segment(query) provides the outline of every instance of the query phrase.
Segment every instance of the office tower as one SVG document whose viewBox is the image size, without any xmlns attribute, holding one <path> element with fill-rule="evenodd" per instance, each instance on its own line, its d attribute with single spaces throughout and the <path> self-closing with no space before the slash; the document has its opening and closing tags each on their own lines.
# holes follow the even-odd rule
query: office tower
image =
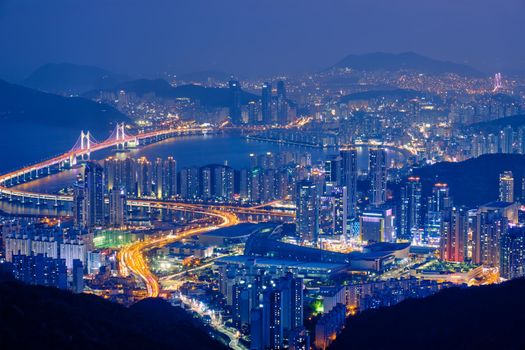
<svg viewBox="0 0 525 350">
<path fill-rule="evenodd" d="M 82 205 L 79 198 L 75 199 L 75 204 L 82 206 L 82 212 L 80 215 L 82 221 L 80 226 L 84 228 L 89 228 L 95 226 L 100 226 L 104 224 L 104 198 L 103 175 L 103 168 L 95 162 L 87 162 L 83 170 L 82 182 L 78 185 L 82 186 L 76 192 L 78 196 L 83 197 L 83 201 Z"/>
<path fill-rule="evenodd" d="M 404 185 L 401 189 L 401 199 L 399 225 L 399 234 L 398 238 L 411 241 L 414 236 L 422 226 L 421 211 L 421 197 L 422 187 L 419 177 L 409 177 Z"/>
<path fill-rule="evenodd" d="M 200 188 L 201 197 L 204 199 L 210 199 L 212 196 L 212 171 L 210 167 L 205 167 L 201 169 L 201 184 Z"/>
<path fill-rule="evenodd" d="M 296 222 L 297 232 L 301 240 L 317 243 L 319 226 L 318 222 L 319 204 L 317 186 L 312 181 L 304 180 L 297 183 L 296 206 Z"/>
<path fill-rule="evenodd" d="M 463 208 L 450 208 L 443 213 L 441 224 L 441 231 L 440 254 L 441 259 L 448 261 L 464 262 L 467 258 L 468 229 L 469 227 L 468 216 L 468 211 Z"/>
<path fill-rule="evenodd" d="M 525 227 L 512 227 L 501 236 L 500 247 L 500 265 L 499 269 L 501 278 L 510 279 L 525 277 Z"/>
<path fill-rule="evenodd" d="M 286 90 L 284 81 L 280 80 L 277 84 L 277 106 L 278 120 L 279 124 L 284 125 L 288 124 L 288 105 L 286 97 Z"/>
<path fill-rule="evenodd" d="M 514 203 L 514 179 L 512 171 L 506 171 L 499 175 L 499 200 L 503 202 Z"/>
<path fill-rule="evenodd" d="M 161 158 L 157 158 L 153 164 L 152 173 L 152 191 L 154 196 L 158 199 L 164 198 L 165 188 L 164 190 L 165 182 L 165 172 L 164 168 L 165 162 Z"/>
<path fill-rule="evenodd" d="M 272 88 L 270 83 L 264 83 L 262 87 L 262 94 L 261 103 L 262 107 L 261 107 L 263 123 L 269 125 L 269 124 L 273 124 L 272 107 Z"/>
<path fill-rule="evenodd" d="M 72 205 L 73 213 L 73 218 L 74 226 L 78 228 L 84 227 L 85 223 L 85 219 L 84 217 L 86 210 L 84 207 L 86 203 L 85 198 L 85 190 L 84 186 L 82 182 L 74 184 L 73 189 L 73 207 Z"/>
<path fill-rule="evenodd" d="M 340 154 L 342 159 L 342 185 L 347 188 L 347 213 L 349 218 L 355 218 L 357 213 L 356 211 L 357 201 L 357 179 L 358 175 L 357 164 L 357 149 L 344 149 L 346 150 L 341 150 Z"/>
<path fill-rule="evenodd" d="M 511 126 L 506 126 L 500 133 L 500 141 L 501 153 L 505 153 L 508 154 L 513 153 L 513 130 Z"/>
<path fill-rule="evenodd" d="M 360 230 L 360 237 L 363 242 L 392 242 L 394 239 L 394 217 L 392 209 L 387 207 L 374 207 L 366 210 L 359 216 Z"/>
<path fill-rule="evenodd" d="M 239 82 L 235 80 L 230 80 L 229 82 L 230 102 L 230 106 L 229 110 L 232 123 L 239 126 L 242 122 L 241 107 L 241 87 Z"/>
<path fill-rule="evenodd" d="M 234 192 L 234 171 L 232 168 L 225 166 L 218 166 L 214 168 L 214 178 L 213 195 L 214 197 L 229 200 L 233 196 Z"/>
<path fill-rule="evenodd" d="M 370 172 L 369 176 L 371 180 L 371 195 L 370 204 L 377 206 L 384 204 L 386 202 L 387 180 L 387 158 L 386 151 L 383 149 L 376 149 L 370 149 Z"/>
<path fill-rule="evenodd" d="M 163 189 L 164 193 L 163 197 L 168 199 L 177 196 L 177 162 L 172 157 L 168 157 L 164 162 L 163 171 L 163 184 L 164 182 Z"/>
<path fill-rule="evenodd" d="M 320 231 L 324 235 L 342 235 L 346 236 L 347 232 L 347 191 L 346 187 L 333 187 L 330 193 L 320 196 L 319 223 Z"/>
<path fill-rule="evenodd" d="M 426 231 L 429 236 L 434 239 L 440 236 L 442 212 L 452 207 L 452 198 L 450 197 L 448 184 L 442 183 L 438 183 L 433 186 L 431 197 L 429 196 L 427 205 L 426 222 Z"/>
<path fill-rule="evenodd" d="M 113 189 L 109 191 L 109 225 L 113 227 L 122 227 L 125 225 L 126 217 L 126 194 L 124 189 L 113 188 Z"/>
<path fill-rule="evenodd" d="M 153 183 L 152 164 L 146 157 L 142 157 L 137 160 L 136 166 L 137 172 L 136 170 L 137 178 L 137 197 L 148 197 L 152 195 L 152 181 Z"/>
<path fill-rule="evenodd" d="M 476 218 L 474 224 L 473 235 L 472 262 L 495 267 L 499 266 L 500 260 L 500 241 L 502 236 L 507 233 L 509 222 L 509 216 L 505 209 L 505 204 L 496 203 L 480 206 L 476 214 Z"/>
<path fill-rule="evenodd" d="M 324 169 L 326 185 L 328 191 L 330 187 L 339 186 L 342 184 L 342 157 L 338 155 L 329 156 L 327 160 L 325 160 Z"/>
<path fill-rule="evenodd" d="M 199 193 L 199 168 L 195 167 L 191 167 L 189 168 L 185 168 L 181 170 L 180 177 L 180 191 L 182 198 L 187 199 L 194 199 L 198 197 Z"/>
</svg>

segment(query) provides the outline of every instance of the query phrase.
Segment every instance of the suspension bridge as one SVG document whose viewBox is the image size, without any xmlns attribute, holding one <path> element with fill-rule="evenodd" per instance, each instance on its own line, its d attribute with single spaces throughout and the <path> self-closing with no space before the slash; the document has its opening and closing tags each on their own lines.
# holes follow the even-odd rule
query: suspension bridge
<svg viewBox="0 0 525 350">
<path fill-rule="evenodd" d="M 68 195 L 40 193 L 18 189 L 16 185 L 43 177 L 51 175 L 55 172 L 75 166 L 79 162 L 90 160 L 92 153 L 113 147 L 118 151 L 164 140 L 173 137 L 187 135 L 204 134 L 210 132 L 212 128 L 180 128 L 159 130 L 134 134 L 130 133 L 124 123 L 118 123 L 106 140 L 102 142 L 97 141 L 89 131 L 81 131 L 80 136 L 70 150 L 53 158 L 0 175 L 0 195 L 11 200 L 20 200 L 23 204 L 27 201 L 34 201 L 38 205 L 51 202 L 56 206 L 73 201 L 73 197 Z M 230 205 L 212 205 L 184 203 L 154 199 L 131 199 L 127 200 L 129 206 L 153 209 L 166 209 L 183 211 L 193 208 L 198 208 L 210 210 L 221 210 L 242 215 L 280 219 L 289 219 L 294 217 L 293 213 L 284 211 L 264 210 L 258 207 L 242 207 Z"/>
</svg>

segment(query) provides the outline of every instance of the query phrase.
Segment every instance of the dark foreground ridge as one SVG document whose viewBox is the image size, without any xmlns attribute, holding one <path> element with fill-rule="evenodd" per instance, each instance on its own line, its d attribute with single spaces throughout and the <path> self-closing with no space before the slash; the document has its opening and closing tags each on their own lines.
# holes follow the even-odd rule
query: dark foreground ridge
<svg viewBox="0 0 525 350">
<path fill-rule="evenodd" d="M 159 299 L 146 299 L 128 308 L 121 306 L 91 295 L 77 295 L 51 288 L 21 285 L 15 282 L 0 282 L 0 343 L 2 349 L 226 349 L 220 343 L 210 337 L 205 329 L 184 310 L 169 305 L 166 301 Z"/>
<path fill-rule="evenodd" d="M 509 350 L 525 349 L 525 278 L 497 285 L 459 289 L 453 288 L 424 299 L 408 300 L 390 308 L 368 311 L 357 317 L 350 319 L 345 329 L 332 345 L 329 350 L 364 349 L 368 350 L 385 349 L 402 349 L 407 350 L 414 349 L 504 349 Z"/>
</svg>

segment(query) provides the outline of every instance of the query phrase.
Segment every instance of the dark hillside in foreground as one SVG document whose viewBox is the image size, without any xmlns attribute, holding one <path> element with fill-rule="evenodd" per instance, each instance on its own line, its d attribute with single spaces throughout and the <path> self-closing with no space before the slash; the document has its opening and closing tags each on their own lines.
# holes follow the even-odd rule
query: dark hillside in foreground
<svg viewBox="0 0 525 350">
<path fill-rule="evenodd" d="M 499 195 L 499 174 L 510 169 L 514 174 L 515 197 L 521 196 L 521 182 L 522 178 L 525 174 L 525 155 L 513 154 L 486 154 L 479 157 L 456 163 L 450 162 L 445 162 L 439 163 L 414 170 L 414 175 L 420 176 L 423 182 L 424 190 L 427 194 L 431 191 L 433 185 L 438 182 L 443 182 L 449 185 L 451 194 L 456 205 L 477 206 L 492 201 L 497 200 Z"/>
<path fill-rule="evenodd" d="M 187 313 L 181 309 L 173 307 L 162 299 L 149 299 L 139 302 L 128 309 L 95 296 L 70 294 L 56 289 L 23 285 L 13 282 L 0 282 L 0 348 L 5 349 L 202 349 L 226 349 L 222 345 L 210 337 L 205 329 Z"/>
<path fill-rule="evenodd" d="M 525 280 L 521 279 L 498 285 L 459 289 L 448 289 L 426 299 L 408 300 L 393 307 L 365 312 L 361 315 L 349 320 L 345 329 L 338 337 L 329 349 L 334 350 L 348 350 L 352 349 L 375 350 L 384 349 L 395 350 L 399 349 L 410 350 L 456 349 L 469 350 L 492 349 L 521 350 L 525 349 Z"/>
</svg>

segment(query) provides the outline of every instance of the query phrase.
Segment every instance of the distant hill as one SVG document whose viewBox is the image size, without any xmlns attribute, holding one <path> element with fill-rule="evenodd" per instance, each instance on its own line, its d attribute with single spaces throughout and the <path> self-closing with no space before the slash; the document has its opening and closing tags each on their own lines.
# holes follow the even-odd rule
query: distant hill
<svg viewBox="0 0 525 350">
<path fill-rule="evenodd" d="M 362 71 L 412 71 L 421 73 L 432 74 L 454 73 L 459 75 L 468 76 L 482 76 L 483 74 L 479 71 L 466 65 L 432 59 L 412 52 L 406 52 L 398 54 L 386 53 L 379 52 L 360 55 L 349 55 L 334 65 L 334 68 L 351 68 Z"/>
<path fill-rule="evenodd" d="M 341 97 L 339 101 L 343 103 L 352 102 L 350 101 L 367 100 L 385 98 L 407 100 L 419 97 L 435 97 L 425 93 L 413 90 L 405 89 L 390 89 L 388 90 L 374 90 L 362 92 L 354 93 L 347 95 Z"/>
<path fill-rule="evenodd" d="M 224 88 L 206 87 L 192 84 L 173 87 L 167 81 L 160 79 L 153 80 L 147 79 L 141 79 L 123 83 L 118 85 L 111 89 L 105 89 L 117 93 L 121 90 L 134 93 L 140 96 L 148 94 L 154 94 L 158 97 L 171 99 L 188 98 L 194 101 L 198 101 L 205 106 L 216 107 L 229 107 L 231 95 L 228 88 Z M 242 90 L 241 97 L 241 103 L 246 104 L 251 101 L 259 99 L 260 97 Z M 91 98 L 96 97 L 101 91 L 91 91 L 84 96 Z"/>
<path fill-rule="evenodd" d="M 42 66 L 35 71 L 24 81 L 24 85 L 29 87 L 48 92 L 71 95 L 69 94 L 77 95 L 90 90 L 110 88 L 130 78 L 96 67 L 64 63 L 59 64 L 47 64 Z"/>
<path fill-rule="evenodd" d="M 73 97 L 70 98 L 43 92 L 21 86 L 8 83 L 0 80 L 0 120 L 5 126 L 5 123 L 18 123 L 51 126 L 56 126 L 78 130 L 105 131 L 109 130 L 111 124 L 120 121 L 130 122 L 129 118 L 115 109 L 107 105 L 94 102 L 83 98 Z"/>
<path fill-rule="evenodd" d="M 447 289 L 428 298 L 407 300 L 392 307 L 367 311 L 356 317 L 350 318 L 345 329 L 328 349 L 330 350 L 344 350 L 353 349 L 380 350 L 388 349 L 424 350 L 460 349 L 464 350 L 495 349 L 525 349 L 525 297 L 525 279 L 518 279 L 503 284 L 461 289 L 455 288 Z"/>
<path fill-rule="evenodd" d="M 443 182 L 449 185 L 451 194 L 456 205 L 465 205 L 471 207 L 475 207 L 491 201 L 497 200 L 499 195 L 499 174 L 507 170 L 511 170 L 514 176 L 515 196 L 521 196 L 521 183 L 522 179 L 525 174 L 525 155 L 513 154 L 486 154 L 476 158 L 471 159 L 461 162 L 443 162 L 413 170 L 415 175 L 420 176 L 423 184 L 423 189 L 428 195 L 433 185 L 438 182 Z"/>
<path fill-rule="evenodd" d="M 77 295 L 51 288 L 22 285 L 14 282 L 1 282 L 0 287 L 0 341 L 3 349 L 98 349 L 102 350 L 121 349 L 226 349 L 222 344 L 210 337 L 207 330 L 182 309 L 173 307 L 163 299 L 146 299 L 128 308 L 121 306 L 91 295 Z"/>
<path fill-rule="evenodd" d="M 474 131 L 478 131 L 493 132 L 498 131 L 507 126 L 511 126 L 514 130 L 525 125 L 525 115 L 517 115 L 508 117 L 500 118 L 490 121 L 473 124 L 468 127 Z"/>
<path fill-rule="evenodd" d="M 90 130 L 99 142 L 108 137 L 116 122 L 132 122 L 128 117 L 110 106 L 78 97 L 68 98 L 8 83 L 0 80 L 0 140 L 2 145 L 9 145 L 11 152 L 4 151 L 0 156 L 0 172 L 25 164 L 34 162 L 67 151 L 72 147 L 79 136 L 81 130 Z"/>
<path fill-rule="evenodd" d="M 231 78 L 232 74 L 220 71 L 206 70 L 208 71 L 200 71 L 181 74 L 177 76 L 177 80 L 188 82 L 207 82 L 208 80 L 217 81 L 227 82 Z"/>
</svg>

